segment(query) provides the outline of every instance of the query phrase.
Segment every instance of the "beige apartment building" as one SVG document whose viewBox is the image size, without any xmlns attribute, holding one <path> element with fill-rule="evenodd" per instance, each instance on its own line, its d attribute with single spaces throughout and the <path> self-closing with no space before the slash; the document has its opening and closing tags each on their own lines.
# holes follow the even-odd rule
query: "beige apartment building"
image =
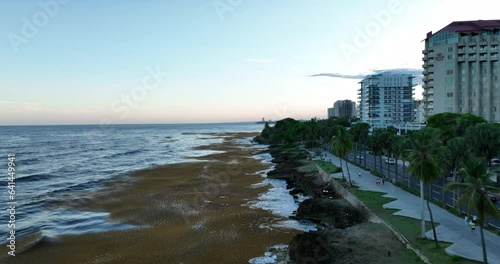
<svg viewBox="0 0 500 264">
<path fill-rule="evenodd" d="M 350 100 L 339 100 L 334 103 L 333 108 L 328 108 L 328 118 L 334 117 L 347 118 L 351 118 L 355 117 L 357 112 L 356 107 L 356 103 Z"/>
<path fill-rule="evenodd" d="M 429 32 L 425 40 L 425 48 L 423 52 L 423 102 L 426 119 L 434 114 L 446 112 L 463 113 L 471 113 L 482 117 L 491 122 L 500 122 L 500 71 L 499 60 L 500 20 L 480 20 L 476 21 L 457 21 L 452 23 L 435 33 Z"/>
</svg>

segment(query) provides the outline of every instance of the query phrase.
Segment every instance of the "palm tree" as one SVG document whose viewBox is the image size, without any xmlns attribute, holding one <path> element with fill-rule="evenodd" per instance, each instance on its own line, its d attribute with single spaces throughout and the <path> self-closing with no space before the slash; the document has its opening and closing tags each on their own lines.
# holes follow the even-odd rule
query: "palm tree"
<svg viewBox="0 0 500 264">
<path fill-rule="evenodd" d="M 340 166 L 342 175 L 344 181 L 346 180 L 345 177 L 344 171 L 343 169 L 342 158 L 339 151 L 341 149 L 340 142 L 337 137 L 338 136 L 333 136 L 332 139 L 332 152 L 339 157 Z"/>
<path fill-rule="evenodd" d="M 408 131 L 403 137 L 400 144 L 401 144 L 401 158 L 403 162 L 403 167 L 402 165 L 403 172 L 403 176 L 405 173 L 406 161 L 408 161 L 408 150 L 410 149 L 413 135 L 414 133 L 414 131 Z M 406 173 L 408 177 L 406 177 L 407 185 L 409 187 L 411 187 L 411 181 L 407 171 Z"/>
<path fill-rule="evenodd" d="M 441 147 L 442 143 L 439 137 L 439 130 L 434 128 L 425 128 L 415 133 L 416 134 L 412 138 L 411 146 L 408 150 L 408 157 L 410 164 L 408 170 L 411 175 L 417 176 L 420 180 L 421 208 L 421 224 L 422 238 L 425 238 L 425 225 L 424 202 L 424 182 L 427 187 L 428 194 L 427 201 L 427 206 L 432 226 L 434 238 L 437 247 L 439 247 L 429 200 L 431 196 L 431 184 L 432 180 L 440 176 L 442 170 L 440 166 L 441 154 Z"/>
<path fill-rule="evenodd" d="M 367 123 L 359 122 L 352 126 L 350 130 L 349 131 L 352 135 L 356 144 L 356 150 L 360 150 L 364 149 L 363 145 L 366 144 L 368 138 L 369 130 L 370 125 Z M 358 163 L 361 164 L 361 157 L 362 159 L 361 153 L 359 153 Z M 365 154 L 365 159 L 366 157 L 366 151 Z M 366 165 L 366 160 L 365 162 L 365 167 Z"/>
<path fill-rule="evenodd" d="M 382 134 L 382 143 L 383 141 L 382 147 L 383 151 L 386 156 L 386 159 L 389 159 L 392 155 L 394 151 L 394 146 L 395 148 L 394 142 L 397 135 L 392 132 L 391 130 L 387 129 Z M 386 162 L 387 170 L 387 176 L 390 180 L 391 177 L 390 170 L 390 164 L 387 160 Z"/>
<path fill-rule="evenodd" d="M 484 157 L 490 166 L 490 160 L 500 153 L 500 126 L 492 123 L 481 123 L 474 126 L 467 128 L 464 138 L 469 145 L 472 150 L 477 156 Z"/>
<path fill-rule="evenodd" d="M 381 129 L 375 129 L 369 139 L 369 146 L 371 150 L 373 153 L 375 165 L 375 170 L 377 170 L 377 156 L 378 156 L 382 155 L 383 145 L 384 144 L 383 139 L 383 130 Z M 382 173 L 382 169 L 381 158 L 380 156 L 379 161 L 380 173 Z"/>
<path fill-rule="evenodd" d="M 449 170 L 453 171 L 453 178 L 455 182 L 458 178 L 457 176 L 458 168 L 462 161 L 465 157 L 468 151 L 466 142 L 463 137 L 453 137 L 446 143 L 445 152 L 446 159 L 445 160 Z M 454 206 L 456 201 L 457 197 L 455 190 L 453 190 Z"/>
<path fill-rule="evenodd" d="M 478 213 L 478 222 L 480 230 L 483 259 L 484 263 L 487 263 L 486 247 L 483 230 L 486 213 L 496 217 L 500 216 L 499 210 L 495 206 L 488 197 L 488 193 L 500 192 L 500 189 L 491 186 L 492 181 L 489 178 L 486 165 L 483 159 L 472 156 L 470 156 L 462 163 L 462 167 L 459 172 L 464 179 L 464 183 L 455 182 L 447 185 L 445 189 L 459 190 L 462 194 L 457 202 L 457 207 L 467 201 L 468 201 L 468 210 L 475 211 Z"/>
<path fill-rule="evenodd" d="M 315 147 L 317 147 L 317 141 L 319 138 L 320 132 L 320 128 L 318 122 L 316 118 L 312 118 L 309 122 L 307 122 L 306 136 L 310 146 Z"/>
<path fill-rule="evenodd" d="M 395 171 L 395 179 L 397 183 L 398 179 L 398 160 L 403 151 L 402 144 L 402 137 L 398 135 L 396 135 L 393 139 L 392 143 L 392 147 L 393 153 L 395 157 L 395 166 L 396 164 Z M 404 161 L 403 163 L 403 169 L 404 167 Z"/>
<path fill-rule="evenodd" d="M 337 129 L 337 135 L 332 138 L 332 146 L 335 154 L 339 156 L 341 167 L 342 169 L 342 159 L 344 159 L 345 160 L 346 168 L 348 173 L 349 183 L 352 188 L 352 183 L 348 166 L 348 163 L 346 159 L 347 155 L 352 151 L 353 145 L 353 140 L 351 134 L 343 127 L 339 126 Z"/>
</svg>

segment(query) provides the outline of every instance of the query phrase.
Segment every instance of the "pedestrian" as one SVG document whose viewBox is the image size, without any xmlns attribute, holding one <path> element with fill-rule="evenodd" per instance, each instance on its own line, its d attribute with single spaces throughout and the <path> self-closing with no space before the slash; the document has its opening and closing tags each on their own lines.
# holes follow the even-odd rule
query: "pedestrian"
<svg viewBox="0 0 500 264">
<path fill-rule="evenodd" d="M 385 185 L 385 180 L 386 179 L 382 178 L 382 184 Z"/>
<path fill-rule="evenodd" d="M 469 219 L 469 217 L 467 213 L 464 218 L 464 221 L 465 227 L 468 227 Z"/>
<path fill-rule="evenodd" d="M 471 233 L 474 234 L 475 234 L 476 223 L 472 221 L 471 223 L 470 221 Z"/>
<path fill-rule="evenodd" d="M 360 178 L 361 177 L 361 173 L 359 171 L 358 173 L 358 177 Z"/>
<path fill-rule="evenodd" d="M 379 184 L 379 179 L 377 177 L 376 182 L 377 187 Z"/>
<path fill-rule="evenodd" d="M 475 213 L 472 218 L 472 220 L 475 224 L 477 221 L 477 216 Z"/>
</svg>

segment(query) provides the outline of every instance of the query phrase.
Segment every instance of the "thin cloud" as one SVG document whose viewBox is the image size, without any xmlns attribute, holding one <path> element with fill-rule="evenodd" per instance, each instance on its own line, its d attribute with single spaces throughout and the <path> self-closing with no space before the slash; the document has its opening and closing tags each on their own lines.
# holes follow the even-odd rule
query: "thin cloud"
<svg viewBox="0 0 500 264">
<path fill-rule="evenodd" d="M 253 63 L 274 63 L 274 60 L 268 59 L 258 59 L 252 58 L 248 58 L 244 61 L 246 62 Z"/>
<path fill-rule="evenodd" d="M 415 79 L 415 83 L 417 84 L 421 84 L 422 82 L 422 69 L 406 68 L 396 68 L 394 69 L 374 69 L 370 71 L 372 72 L 366 73 L 351 74 L 329 73 L 322 73 L 310 75 L 309 77 L 329 77 L 334 78 L 351 79 L 355 79 L 360 80 L 364 78 L 369 75 L 385 73 L 386 72 L 397 73 L 410 74 L 416 77 Z"/>
<path fill-rule="evenodd" d="M 330 77 L 335 78 L 352 79 L 362 79 L 367 75 L 351 75 L 335 73 L 322 73 L 318 74 L 311 75 L 308 77 Z"/>
</svg>

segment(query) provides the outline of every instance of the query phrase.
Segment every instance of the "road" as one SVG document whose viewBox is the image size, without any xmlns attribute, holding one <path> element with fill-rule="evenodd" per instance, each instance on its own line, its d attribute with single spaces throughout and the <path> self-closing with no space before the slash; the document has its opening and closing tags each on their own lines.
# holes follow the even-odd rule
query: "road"
<svg viewBox="0 0 500 264">
<path fill-rule="evenodd" d="M 418 193 L 420 193 L 420 183 L 417 177 L 410 177 L 407 172 L 408 161 L 405 165 L 400 159 L 396 164 L 389 164 L 385 162 L 385 157 L 378 156 L 376 157 L 368 153 L 368 151 L 359 151 L 355 152 L 351 152 L 348 156 L 348 160 L 361 165 L 366 168 L 376 171 L 384 175 L 385 179 L 392 179 L 412 189 Z M 446 178 L 444 174 L 443 176 L 433 181 L 431 191 L 431 197 L 434 201 L 438 201 L 445 204 L 449 207 L 454 207 L 456 199 L 459 197 L 458 192 L 454 195 L 452 191 L 445 191 L 443 190 L 446 183 Z M 486 219 L 486 223 L 500 230 L 500 219 Z M 466 205 L 460 207 L 461 212 L 468 212 Z M 500 209 L 500 202 L 497 202 L 496 206 Z M 364 158 L 361 159 L 357 158 L 359 155 Z M 445 175 L 450 176 L 452 175 Z"/>
</svg>

